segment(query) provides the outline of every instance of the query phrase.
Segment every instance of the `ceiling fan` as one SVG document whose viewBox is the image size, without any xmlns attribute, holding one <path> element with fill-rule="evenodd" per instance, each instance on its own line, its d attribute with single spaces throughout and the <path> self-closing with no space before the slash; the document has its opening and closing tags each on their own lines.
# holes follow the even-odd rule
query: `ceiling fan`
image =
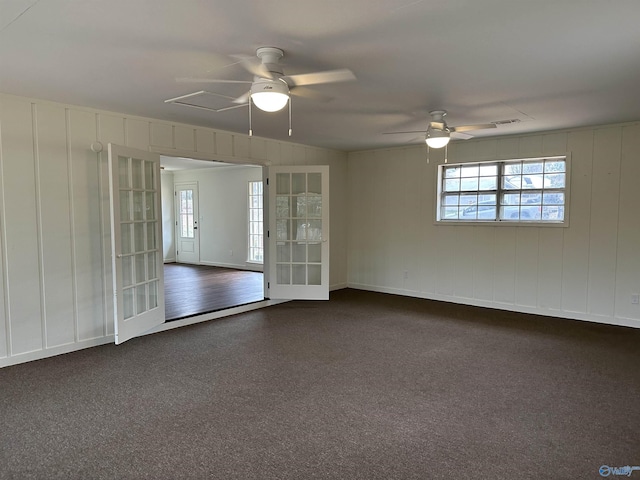
<svg viewBox="0 0 640 480">
<path fill-rule="evenodd" d="M 424 133 L 427 145 L 431 148 L 441 148 L 446 146 L 449 142 L 451 136 L 466 139 L 473 137 L 463 132 L 475 130 L 496 128 L 496 124 L 492 123 L 449 127 L 444 119 L 447 113 L 445 110 L 435 110 L 428 113 L 433 117 L 429 123 L 426 131 L 389 132 L 388 134 Z"/>
<path fill-rule="evenodd" d="M 350 81 L 357 79 L 350 69 L 340 69 L 293 75 L 285 75 L 283 68 L 279 61 L 284 55 L 284 51 L 275 47 L 259 47 L 256 52 L 256 57 L 234 56 L 245 69 L 254 76 L 252 80 L 233 80 L 198 78 L 177 78 L 177 82 L 188 83 L 231 83 L 250 84 L 249 91 L 231 101 L 236 105 L 219 109 L 205 108 L 218 112 L 246 106 L 252 103 L 261 110 L 268 112 L 276 112 L 281 110 L 289 103 L 290 110 L 290 95 L 294 95 L 324 101 L 329 101 L 330 97 L 305 87 L 309 85 Z M 181 101 L 192 96 L 210 92 L 201 91 L 166 100 L 165 103 L 177 103 L 198 108 L 204 108 Z"/>
</svg>

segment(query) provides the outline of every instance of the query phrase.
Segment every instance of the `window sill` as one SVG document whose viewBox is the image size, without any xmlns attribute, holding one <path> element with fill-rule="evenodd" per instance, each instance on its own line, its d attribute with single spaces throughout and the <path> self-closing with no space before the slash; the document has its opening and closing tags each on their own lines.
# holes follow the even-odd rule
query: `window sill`
<svg viewBox="0 0 640 480">
<path fill-rule="evenodd" d="M 507 220 L 503 221 L 495 221 L 489 220 L 485 221 L 481 220 L 473 221 L 441 221 L 434 221 L 434 225 L 439 226 L 486 226 L 509 227 L 541 227 L 545 228 L 550 227 L 554 228 L 561 227 L 569 227 L 569 223 L 567 220 L 563 221 L 553 222 L 520 221 L 511 221 Z"/>
</svg>

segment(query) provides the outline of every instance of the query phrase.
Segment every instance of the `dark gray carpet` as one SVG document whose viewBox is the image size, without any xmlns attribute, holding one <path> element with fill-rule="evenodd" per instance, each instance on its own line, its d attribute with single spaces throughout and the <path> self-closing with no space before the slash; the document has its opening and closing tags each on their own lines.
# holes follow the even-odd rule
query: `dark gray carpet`
<svg viewBox="0 0 640 480">
<path fill-rule="evenodd" d="M 293 302 L 237 316 L 135 339 L 121 346 L 108 345 L 0 370 L 0 478 L 9 479 L 597 479 L 599 466 L 640 465 L 640 330 L 511 313 L 352 290 L 333 292 L 330 302 Z"/>
</svg>

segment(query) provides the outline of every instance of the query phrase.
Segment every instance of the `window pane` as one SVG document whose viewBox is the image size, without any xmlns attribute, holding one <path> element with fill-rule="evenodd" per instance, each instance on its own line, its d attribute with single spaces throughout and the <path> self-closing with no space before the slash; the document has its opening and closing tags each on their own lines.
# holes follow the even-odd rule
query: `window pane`
<svg viewBox="0 0 640 480">
<path fill-rule="evenodd" d="M 157 278 L 156 257 L 156 253 L 152 252 L 147 254 L 148 279 L 152 280 Z"/>
<path fill-rule="evenodd" d="M 497 176 L 498 172 L 498 166 L 494 164 L 484 164 L 480 165 L 480 175 L 483 176 Z"/>
<path fill-rule="evenodd" d="M 249 236 L 248 240 L 249 248 L 249 261 L 258 262 L 263 262 L 263 216 L 262 181 L 249 181 L 249 226 Z M 289 196 L 277 196 L 280 200 L 279 204 L 286 204 L 285 213 L 281 209 L 279 213 L 288 215 L 288 206 Z"/>
<path fill-rule="evenodd" d="M 287 242 L 285 243 L 278 243 L 276 247 L 276 253 L 277 251 L 276 260 L 278 262 L 287 262 L 287 263 L 291 261 L 291 243 Z"/>
<path fill-rule="evenodd" d="M 278 173 L 276 176 L 276 194 L 290 194 L 290 174 L 286 173 Z"/>
<path fill-rule="evenodd" d="M 522 177 L 518 176 L 507 176 L 509 177 L 504 177 L 502 183 L 502 188 L 506 190 L 516 189 L 520 189 L 521 187 Z"/>
<path fill-rule="evenodd" d="M 154 250 L 158 248 L 156 236 L 156 222 L 149 222 L 146 229 L 147 233 L 147 241 L 146 250 Z"/>
<path fill-rule="evenodd" d="M 133 218 L 131 210 L 131 191 L 120 191 L 120 213 L 121 221 L 129 221 Z"/>
<path fill-rule="evenodd" d="M 543 171 L 543 163 L 541 162 L 529 163 L 528 162 L 523 164 L 523 168 L 522 173 L 525 174 L 529 174 L 542 173 Z"/>
<path fill-rule="evenodd" d="M 135 287 L 131 288 L 123 289 L 123 316 L 125 320 L 134 316 L 134 297 Z"/>
<path fill-rule="evenodd" d="M 276 227 L 277 233 L 276 231 L 277 237 L 276 235 L 277 240 L 290 240 L 289 236 L 290 226 L 290 221 L 286 220 L 278 219 L 276 222 Z"/>
<path fill-rule="evenodd" d="M 148 284 L 148 305 L 149 309 L 157 308 L 158 304 L 158 282 L 156 281 L 157 282 L 152 282 Z"/>
<path fill-rule="evenodd" d="M 543 177 L 540 173 L 540 175 L 522 175 L 522 188 L 533 189 L 543 188 Z"/>
<path fill-rule="evenodd" d="M 319 173 L 309 173 L 307 176 L 308 186 L 307 190 L 309 193 L 322 194 L 322 189 L 321 183 L 322 175 Z"/>
<path fill-rule="evenodd" d="M 441 218 L 444 219 L 458 219 L 458 207 L 456 206 L 454 207 L 444 207 L 441 212 Z"/>
<path fill-rule="evenodd" d="M 446 169 L 445 167 L 445 172 L 444 177 L 447 178 L 460 178 L 461 168 L 457 167 L 447 167 Z"/>
<path fill-rule="evenodd" d="M 458 205 L 459 201 L 459 195 L 452 195 L 448 194 L 443 197 L 443 202 L 441 202 L 445 205 Z"/>
<path fill-rule="evenodd" d="M 120 188 L 127 189 L 131 187 L 130 181 L 129 170 L 129 158 L 119 156 L 118 159 L 118 168 L 119 184 Z"/>
<path fill-rule="evenodd" d="M 544 180 L 544 186 L 547 188 L 565 188 L 565 173 L 560 173 L 558 174 L 549 174 L 545 175 Z"/>
<path fill-rule="evenodd" d="M 463 194 L 461 195 L 460 196 L 460 205 L 469 205 L 476 204 L 477 202 L 477 194 Z"/>
<path fill-rule="evenodd" d="M 322 256 L 321 253 L 321 246 L 320 242 L 315 244 L 309 244 L 308 247 L 308 262 L 313 263 L 321 263 Z"/>
<path fill-rule="evenodd" d="M 482 190 L 496 190 L 497 188 L 497 177 L 480 177 L 479 182 L 479 189 Z"/>
<path fill-rule="evenodd" d="M 460 185 L 460 190 L 463 191 L 478 190 L 479 181 L 478 177 L 473 177 L 475 178 L 462 178 L 461 181 Z"/>
<path fill-rule="evenodd" d="M 463 166 L 461 172 L 461 177 L 477 177 L 479 174 L 479 165 L 474 165 L 472 166 Z"/>
<path fill-rule="evenodd" d="M 145 254 L 140 254 L 135 256 L 135 271 L 136 283 L 140 283 L 146 281 L 146 271 Z"/>
<path fill-rule="evenodd" d="M 297 243 L 293 245 L 292 252 L 293 256 L 292 259 L 293 262 L 304 263 L 307 261 L 306 250 L 306 244 L 304 243 L 301 244 Z"/>
<path fill-rule="evenodd" d="M 321 285 L 321 265 L 308 265 L 308 285 Z"/>
<path fill-rule="evenodd" d="M 292 189 L 291 193 L 295 194 L 306 193 L 306 173 L 294 173 L 291 175 L 292 179 Z"/>
<path fill-rule="evenodd" d="M 147 298 L 146 285 L 142 285 L 135 287 L 136 293 L 136 313 L 138 315 L 147 311 Z"/>
<path fill-rule="evenodd" d="M 144 207 L 143 203 L 144 195 L 142 191 L 133 191 L 133 198 L 134 216 L 134 220 L 143 220 L 144 216 Z"/>
<path fill-rule="evenodd" d="M 143 162 L 141 159 L 131 158 L 132 178 L 132 185 L 134 189 L 143 189 Z"/>
<path fill-rule="evenodd" d="M 564 219 L 564 207 L 560 206 L 542 206 L 542 219 L 546 220 L 555 221 L 560 221 Z"/>
<path fill-rule="evenodd" d="M 145 250 L 145 240 L 144 229 L 145 225 L 142 223 L 135 223 L 134 226 L 134 240 L 135 252 L 141 252 Z"/>
<path fill-rule="evenodd" d="M 121 254 L 129 254 L 133 252 L 132 243 L 132 224 L 121 224 Z"/>
<path fill-rule="evenodd" d="M 521 194 L 522 193 L 519 192 L 515 193 L 506 193 L 502 195 L 502 199 L 501 204 L 506 205 L 520 205 L 520 200 Z"/>
<path fill-rule="evenodd" d="M 307 265 L 299 265 L 295 264 L 291 266 L 292 272 L 292 282 L 290 282 L 294 285 L 306 285 L 306 276 Z"/>
<path fill-rule="evenodd" d="M 457 191 L 461 190 L 460 189 L 460 180 L 458 179 L 446 179 L 444 185 L 444 190 L 448 192 Z"/>
<path fill-rule="evenodd" d="M 542 194 L 538 192 L 539 193 L 523 193 L 521 196 L 521 203 L 524 204 L 541 204 L 542 202 Z"/>
<path fill-rule="evenodd" d="M 291 216 L 294 217 L 306 218 L 306 195 L 299 195 L 292 197 L 292 203 L 293 211 Z"/>
<path fill-rule="evenodd" d="M 148 190 L 155 190 L 155 172 L 154 163 L 149 161 L 145 161 L 145 188 Z"/>
<path fill-rule="evenodd" d="M 123 286 L 126 287 L 133 285 L 133 256 L 123 256 L 122 259 L 122 274 Z"/>
<path fill-rule="evenodd" d="M 564 160 L 560 161 L 549 161 L 549 160 L 545 162 L 544 172 L 547 173 L 561 172 L 565 172 L 565 162 Z"/>
<path fill-rule="evenodd" d="M 288 264 L 280 264 L 276 266 L 277 284 L 282 285 L 291 285 L 291 280 L 290 265 Z"/>
<path fill-rule="evenodd" d="M 543 194 L 543 204 L 548 205 L 564 205 L 564 193 L 560 192 L 551 192 Z"/>
<path fill-rule="evenodd" d="M 147 192 L 145 200 L 146 206 L 145 204 L 146 217 L 144 217 L 148 220 L 155 220 L 156 216 L 155 215 L 155 192 Z"/>
<path fill-rule="evenodd" d="M 276 218 L 286 218 L 290 216 L 290 196 L 285 196 L 277 195 L 276 198 Z"/>
</svg>

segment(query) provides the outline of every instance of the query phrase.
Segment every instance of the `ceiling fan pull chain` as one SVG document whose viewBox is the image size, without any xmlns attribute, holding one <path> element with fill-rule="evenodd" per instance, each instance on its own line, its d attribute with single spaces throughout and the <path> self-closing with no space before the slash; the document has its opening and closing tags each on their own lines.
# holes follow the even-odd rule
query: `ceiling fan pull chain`
<svg viewBox="0 0 640 480">
<path fill-rule="evenodd" d="M 427 144 L 426 150 L 427 148 L 426 155 L 426 163 L 428 164 L 430 163 L 429 156 L 430 149 L 428 145 Z"/>
<path fill-rule="evenodd" d="M 291 107 L 292 101 L 290 97 L 289 100 L 289 127 L 288 134 L 290 138 L 292 135 L 292 126 L 291 111 L 292 105 Z"/>
<path fill-rule="evenodd" d="M 448 163 L 448 145 L 445 145 L 445 151 L 444 162 L 445 164 Z"/>
<path fill-rule="evenodd" d="M 249 113 L 249 132 L 248 134 L 251 138 L 252 134 L 252 117 L 251 113 L 252 107 L 252 103 L 251 96 L 249 96 L 249 109 L 248 107 Z"/>
</svg>

